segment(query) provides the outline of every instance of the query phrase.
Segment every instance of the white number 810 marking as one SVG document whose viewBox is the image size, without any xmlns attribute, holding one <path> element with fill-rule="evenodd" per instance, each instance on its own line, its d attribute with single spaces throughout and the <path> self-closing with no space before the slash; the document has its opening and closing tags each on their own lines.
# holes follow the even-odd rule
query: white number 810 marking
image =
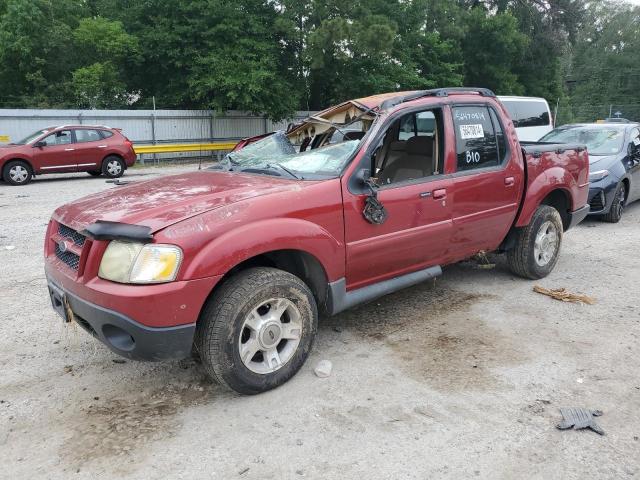
<svg viewBox="0 0 640 480">
<path fill-rule="evenodd" d="M 480 154 L 479 152 L 471 151 L 466 151 L 466 162 L 467 164 L 474 163 L 479 163 L 480 161 Z"/>
</svg>

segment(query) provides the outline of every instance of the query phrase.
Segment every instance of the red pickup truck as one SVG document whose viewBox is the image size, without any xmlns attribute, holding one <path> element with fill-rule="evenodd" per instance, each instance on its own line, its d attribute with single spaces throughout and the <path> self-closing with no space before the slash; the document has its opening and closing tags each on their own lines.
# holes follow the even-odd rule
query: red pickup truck
<svg viewBox="0 0 640 480">
<path fill-rule="evenodd" d="M 441 274 L 441 266 L 466 259 L 482 251 L 505 251 L 513 272 L 530 280 L 546 276 L 556 264 L 564 231 L 581 221 L 588 212 L 588 155 L 583 145 L 520 144 L 509 116 L 491 91 L 483 89 L 441 89 L 385 94 L 349 101 L 324 111 L 285 131 L 244 142 L 220 164 L 204 171 L 183 174 L 127 185 L 81 199 L 56 209 L 48 227 L 45 244 L 46 272 L 52 304 L 65 321 L 75 321 L 117 353 L 129 358 L 156 360 L 185 357 L 196 351 L 211 377 L 238 392 L 252 395 L 281 385 L 299 370 L 311 350 L 319 313 L 335 314 L 356 305 Z"/>
</svg>

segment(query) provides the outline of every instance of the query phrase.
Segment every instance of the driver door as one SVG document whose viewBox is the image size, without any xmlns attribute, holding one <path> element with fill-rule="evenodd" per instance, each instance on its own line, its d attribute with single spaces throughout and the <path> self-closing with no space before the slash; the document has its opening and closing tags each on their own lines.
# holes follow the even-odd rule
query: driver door
<svg viewBox="0 0 640 480">
<path fill-rule="evenodd" d="M 451 180 L 440 173 L 444 150 L 442 113 L 440 109 L 433 109 L 431 117 L 435 122 L 416 121 L 425 117 L 424 112 L 411 112 L 390 120 L 387 131 L 393 132 L 393 138 L 385 138 L 384 143 L 408 142 L 393 152 L 381 144 L 372 150 L 394 157 L 390 160 L 372 158 L 372 153 L 366 152 L 372 170 L 378 165 L 384 165 L 377 175 L 386 181 L 377 189 L 377 198 L 387 211 L 387 217 L 383 224 L 373 224 L 362 215 L 369 192 L 355 190 L 352 182 L 343 176 L 343 192 L 345 221 L 346 265 L 346 281 L 348 290 L 364 286 L 442 263 L 448 253 L 452 227 L 452 206 L 448 195 Z M 400 126 L 413 125 L 413 129 L 399 128 L 397 122 L 401 122 Z M 431 131 L 420 131 L 421 124 Z M 409 150 L 402 150 L 405 145 Z"/>
<path fill-rule="evenodd" d="M 71 130 L 61 130 L 53 133 L 45 137 L 41 140 L 46 145 L 40 146 L 34 146 L 34 156 L 36 168 L 42 173 L 67 172 L 74 172 L 77 168 L 77 162 L 73 137 Z"/>
</svg>

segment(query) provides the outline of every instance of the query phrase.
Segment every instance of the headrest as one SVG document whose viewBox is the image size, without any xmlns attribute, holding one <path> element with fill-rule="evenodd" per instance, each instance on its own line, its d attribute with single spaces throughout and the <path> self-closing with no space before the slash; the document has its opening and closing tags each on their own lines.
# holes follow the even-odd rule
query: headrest
<svg viewBox="0 0 640 480">
<path fill-rule="evenodd" d="M 414 155 L 421 155 L 432 156 L 433 152 L 433 138 L 429 136 L 415 136 L 410 138 L 406 141 L 406 145 L 405 149 L 406 153 Z"/>
</svg>

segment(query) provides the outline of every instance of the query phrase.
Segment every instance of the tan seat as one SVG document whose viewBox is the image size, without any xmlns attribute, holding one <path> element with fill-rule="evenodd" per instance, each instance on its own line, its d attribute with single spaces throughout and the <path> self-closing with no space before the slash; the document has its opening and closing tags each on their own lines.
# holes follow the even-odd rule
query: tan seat
<svg viewBox="0 0 640 480">
<path fill-rule="evenodd" d="M 404 151 L 395 159 L 391 159 L 391 152 L 384 169 L 379 175 L 380 182 L 383 184 L 400 182 L 406 180 L 415 179 L 433 175 L 433 138 L 426 136 L 413 136 L 405 142 Z"/>
</svg>

